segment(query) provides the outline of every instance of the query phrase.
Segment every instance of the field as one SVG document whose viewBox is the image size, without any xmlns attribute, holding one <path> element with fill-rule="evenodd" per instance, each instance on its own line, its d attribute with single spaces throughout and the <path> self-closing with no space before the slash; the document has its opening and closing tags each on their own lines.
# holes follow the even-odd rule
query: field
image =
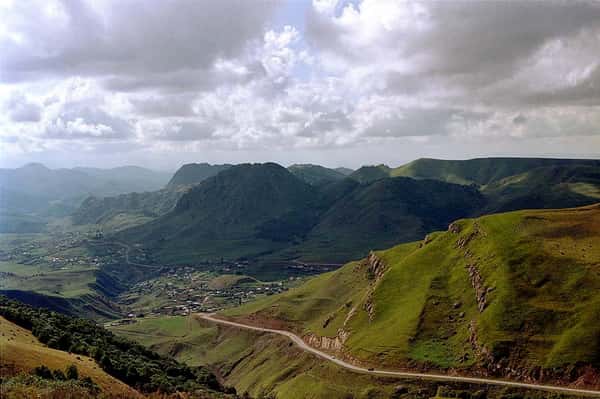
<svg viewBox="0 0 600 399">
<path fill-rule="evenodd" d="M 93 359 L 85 356 L 70 354 L 66 352 L 48 348 L 42 344 L 28 331 L 0 317 L 0 366 L 4 377 L 17 374 L 21 372 L 27 373 L 37 366 L 44 365 L 52 369 L 64 370 L 68 366 L 72 364 L 76 365 L 81 377 L 88 376 L 106 392 L 114 394 L 122 394 L 131 397 L 142 397 L 136 391 L 102 371 Z"/>
</svg>

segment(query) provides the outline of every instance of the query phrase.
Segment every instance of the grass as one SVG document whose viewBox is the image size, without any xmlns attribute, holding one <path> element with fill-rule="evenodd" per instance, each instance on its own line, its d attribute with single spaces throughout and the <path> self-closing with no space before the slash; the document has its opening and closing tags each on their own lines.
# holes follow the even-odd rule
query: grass
<svg viewBox="0 0 600 399">
<path fill-rule="evenodd" d="M 63 370 L 68 366 L 72 364 L 76 365 L 81 377 L 88 376 L 101 387 L 103 391 L 115 394 L 120 394 L 130 397 L 140 397 L 138 393 L 120 381 L 105 373 L 93 359 L 85 356 L 77 355 L 49 348 L 40 343 L 30 332 L 0 317 L 0 366 L 3 376 L 15 375 L 21 372 L 29 372 L 34 368 L 41 365 L 45 365 L 51 369 L 58 369 Z"/>
<path fill-rule="evenodd" d="M 413 362 L 444 368 L 470 368 L 479 360 L 468 342 L 473 324 L 479 348 L 484 347 L 497 358 L 510 357 L 526 368 L 539 366 L 549 369 L 584 363 L 597 364 L 600 343 L 600 205 L 562 210 L 521 211 L 462 220 L 456 223 L 461 232 L 441 232 L 430 235 L 427 242 L 404 244 L 376 254 L 387 264 L 388 270 L 376 284 L 369 280 L 363 262 L 350 263 L 337 271 L 316 277 L 296 289 L 222 312 L 225 316 L 236 317 L 256 316 L 260 318 L 281 320 L 296 331 L 334 337 L 342 327 L 351 334 L 343 347 L 347 354 L 371 364 L 399 366 Z M 480 313 L 469 273 L 470 264 L 481 274 L 483 290 L 488 290 L 485 309 Z M 367 310 L 369 303 L 372 309 L 370 317 Z"/>
</svg>

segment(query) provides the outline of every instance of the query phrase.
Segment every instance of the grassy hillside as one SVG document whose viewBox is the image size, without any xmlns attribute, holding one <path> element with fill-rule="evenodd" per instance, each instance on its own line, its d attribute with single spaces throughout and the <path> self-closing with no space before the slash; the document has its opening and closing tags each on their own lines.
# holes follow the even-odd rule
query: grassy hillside
<svg viewBox="0 0 600 399">
<path fill-rule="evenodd" d="M 422 242 L 401 245 L 385 251 L 376 252 L 365 261 L 350 263 L 337 271 L 316 277 L 299 288 L 224 312 L 227 316 L 256 320 L 276 320 L 305 335 L 314 345 L 338 348 L 340 354 L 370 364 L 427 368 L 454 368 L 472 372 L 510 376 L 514 378 L 548 380 L 553 376 L 590 385 L 600 385 L 600 205 L 579 208 L 558 210 L 522 211 L 461 220 L 452 224 L 449 231 L 431 234 Z"/>
<path fill-rule="evenodd" d="M 397 243 L 413 241 L 421 238 L 429 232 L 444 228 L 453 220 L 473 214 L 484 205 L 484 197 L 474 188 L 430 180 L 417 180 L 406 178 L 380 179 L 368 185 L 358 186 L 335 202 L 321 217 L 318 224 L 313 228 L 305 241 L 293 249 L 307 259 L 325 256 L 329 259 L 341 262 L 365 256 L 369 250 L 389 247 Z"/>
<path fill-rule="evenodd" d="M 141 193 L 132 193 L 124 194 L 114 197 L 105 197 L 101 198 L 92 196 L 84 200 L 80 206 L 72 215 L 73 223 L 78 225 L 83 224 L 96 224 L 105 228 L 111 231 L 120 230 L 136 224 L 141 224 L 166 213 L 171 210 L 179 199 L 187 190 L 186 186 L 172 189 L 165 189 L 157 191 Z"/>
<path fill-rule="evenodd" d="M 295 164 L 288 167 L 288 170 L 297 177 L 306 182 L 313 185 L 317 185 L 331 182 L 343 179 L 346 175 L 336 170 L 323 167 L 323 166 L 308 164 Z"/>
<path fill-rule="evenodd" d="M 72 365 L 76 366 L 81 377 L 90 377 L 105 393 L 126 395 L 131 398 L 142 397 L 139 393 L 119 380 L 106 373 L 92 358 L 50 348 L 43 344 L 27 330 L 11 322 L 0 316 L 0 355 L 0 374 L 5 378 L 23 373 L 30 373 L 34 368 L 44 365 L 53 370 L 63 370 Z"/>
<path fill-rule="evenodd" d="M 589 204 L 600 200 L 600 166 L 576 165 L 561 165 L 536 168 L 529 171 L 493 182 L 482 188 L 482 192 L 490 199 L 488 204 L 481 213 L 499 212 L 519 209 L 544 208 L 559 208 L 574 207 Z"/>
<path fill-rule="evenodd" d="M 364 166 L 351 173 L 349 177 L 361 183 L 369 183 L 383 178 L 390 177 L 391 169 L 386 165 L 380 164 L 382 165 Z"/>
<path fill-rule="evenodd" d="M 442 397 L 483 398 L 503 398 L 514 397 L 541 398 L 547 396 L 543 392 L 459 383 L 443 383 L 431 381 L 375 377 L 348 371 L 328 362 L 324 362 L 300 350 L 283 337 L 216 325 L 193 317 L 164 317 L 143 319 L 132 325 L 110 327 L 117 334 L 139 342 L 161 353 L 169 354 L 190 365 L 207 365 L 216 370 L 228 385 L 234 386 L 239 394 L 247 393 L 254 397 L 272 397 L 290 399 L 320 398 L 343 399 L 353 398 L 360 399 L 430 398 L 438 395 Z"/>
<path fill-rule="evenodd" d="M 231 258 L 255 256 L 282 248 L 286 243 L 304 235 L 312 226 L 319 210 L 318 194 L 313 187 L 294 176 L 284 168 L 276 164 L 245 164 L 232 167 L 204 181 L 183 195 L 172 212 L 139 228 L 131 229 L 118 236 L 126 240 L 143 242 L 158 252 L 162 259 L 174 262 L 204 259 Z"/>
<path fill-rule="evenodd" d="M 523 173 L 535 168 L 553 166 L 570 166 L 575 165 L 600 166 L 600 161 L 596 160 L 576 159 L 525 158 L 481 158 L 466 160 L 445 160 L 422 158 L 390 170 L 390 176 L 403 176 L 421 179 L 435 179 L 460 184 L 470 184 L 485 185 L 507 177 Z"/>
</svg>

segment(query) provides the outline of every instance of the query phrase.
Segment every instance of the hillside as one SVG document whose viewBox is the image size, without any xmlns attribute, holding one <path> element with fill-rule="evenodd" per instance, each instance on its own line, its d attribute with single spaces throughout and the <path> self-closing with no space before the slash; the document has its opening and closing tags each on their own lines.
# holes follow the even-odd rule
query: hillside
<svg viewBox="0 0 600 399">
<path fill-rule="evenodd" d="M 119 224 L 115 226 L 120 218 L 136 221 L 140 220 L 144 222 L 164 214 L 171 210 L 182 195 L 186 192 L 188 188 L 184 186 L 176 188 L 159 190 L 151 192 L 122 194 L 114 197 L 103 197 L 101 198 L 93 196 L 87 198 L 82 203 L 72 214 L 73 223 L 78 224 L 97 224 L 103 226 L 109 226 L 116 230 L 132 226 Z"/>
<path fill-rule="evenodd" d="M 533 208 L 559 208 L 574 207 L 589 204 L 600 200 L 600 166 L 578 165 L 554 165 L 552 166 L 535 168 L 529 171 L 502 179 L 489 184 L 482 189 L 483 194 L 490 199 L 488 204 L 481 213 L 488 213 Z"/>
<path fill-rule="evenodd" d="M 312 185 L 317 185 L 337 181 L 345 178 L 347 175 L 336 170 L 323 167 L 323 166 L 308 164 L 295 164 L 288 167 L 288 170 L 293 174 L 302 180 Z"/>
<path fill-rule="evenodd" d="M 429 232 L 443 228 L 455 219 L 472 215 L 485 204 L 483 196 L 474 188 L 430 180 L 417 180 L 406 178 L 389 178 L 375 181 L 371 184 L 355 186 L 348 194 L 341 196 L 321 217 L 318 224 L 312 229 L 305 242 L 295 249 L 309 259 L 313 253 L 326 255 L 328 260 L 341 262 L 365 256 L 369 250 L 385 248 L 401 242 L 413 241 L 422 237 Z"/>
<path fill-rule="evenodd" d="M 300 333 L 313 345 L 335 352 L 344 357 L 380 367 L 407 367 L 421 369 L 456 369 L 463 373 L 502 376 L 523 380 L 572 382 L 582 386 L 600 386 L 600 204 L 586 207 L 560 210 L 521 211 L 460 220 L 451 224 L 448 231 L 431 234 L 424 240 L 373 253 L 365 260 L 351 263 L 336 271 L 316 277 L 298 288 L 228 311 L 223 314 L 263 325 L 277 323 Z"/>
<path fill-rule="evenodd" d="M 381 164 L 376 166 L 364 166 L 360 168 L 348 175 L 351 178 L 361 183 L 369 183 L 381 179 L 385 178 L 390 177 L 391 169 L 386 165 Z"/>
<path fill-rule="evenodd" d="M 131 397 L 138 396 L 131 387 L 145 393 L 151 393 L 159 391 L 163 393 L 188 392 L 196 392 L 201 397 L 211 398 L 216 397 L 222 398 L 231 397 L 225 393 L 233 393 L 218 382 L 215 375 L 203 367 L 192 367 L 184 365 L 167 356 L 162 356 L 126 339 L 117 337 L 92 321 L 65 316 L 43 309 L 32 308 L 21 303 L 0 296 L 0 327 L 3 334 L 0 340 L 4 349 L 12 349 L 0 359 L 2 369 L 13 374 L 30 372 L 34 367 L 42 365 L 55 370 L 62 370 L 71 363 L 80 368 L 84 376 L 90 376 L 94 382 L 108 390 L 120 390 Z"/>
<path fill-rule="evenodd" d="M 469 184 L 486 185 L 511 176 L 518 175 L 539 167 L 584 165 L 600 167 L 600 160 L 578 159 L 525 158 L 480 158 L 465 160 L 446 160 L 422 158 L 390 170 L 390 176 L 402 176 L 420 179 L 433 179 L 460 184 Z"/>
<path fill-rule="evenodd" d="M 121 381 L 111 376 L 101 369 L 94 359 L 50 348 L 40 342 L 30 331 L 11 322 L 0 316 L 0 345 L 2 356 L 0 356 L 0 374 L 5 378 L 23 373 L 29 373 L 35 368 L 43 365 L 53 370 L 64 370 L 70 365 L 75 365 L 81 377 L 90 377 L 101 389 L 105 393 L 117 395 L 126 395 L 131 398 L 142 397 L 139 393 Z"/>
<path fill-rule="evenodd" d="M 117 236 L 128 241 L 142 242 L 159 252 L 163 259 L 187 261 L 191 259 L 215 259 L 225 256 L 232 258 L 254 256 L 283 247 L 286 243 L 304 235 L 314 223 L 319 206 L 317 193 L 313 187 L 297 178 L 284 168 L 276 164 L 245 164 L 232 167 L 204 181 L 182 196 L 173 211 L 145 225 L 127 230 Z"/>
<path fill-rule="evenodd" d="M 178 186 L 194 185 L 199 183 L 233 166 L 228 164 L 217 165 L 213 165 L 206 163 L 192 163 L 190 164 L 186 164 L 179 168 L 170 180 L 167 187 L 171 188 L 175 188 Z"/>
</svg>

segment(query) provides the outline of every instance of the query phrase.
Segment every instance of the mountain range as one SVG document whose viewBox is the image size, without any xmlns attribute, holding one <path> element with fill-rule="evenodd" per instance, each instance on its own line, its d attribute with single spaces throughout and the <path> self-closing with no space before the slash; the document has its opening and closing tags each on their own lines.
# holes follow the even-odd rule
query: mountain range
<svg viewBox="0 0 600 399">
<path fill-rule="evenodd" d="M 361 168 L 346 176 L 334 170 L 314 165 L 295 165 L 287 169 L 274 163 L 234 165 L 172 196 L 168 206 L 151 221 L 120 231 L 116 237 L 121 240 L 142 245 L 156 254 L 159 260 L 173 263 L 206 261 L 224 257 L 228 259 L 297 260 L 312 262 L 341 263 L 364 256 L 371 250 L 420 239 L 430 232 L 445 228 L 452 220 L 496 212 L 524 209 L 573 207 L 595 203 L 600 199 L 600 163 L 595 160 L 573 160 L 500 158 L 461 161 L 421 160 L 393 169 L 383 165 Z M 92 214 L 82 207 L 77 214 Z"/>
</svg>

